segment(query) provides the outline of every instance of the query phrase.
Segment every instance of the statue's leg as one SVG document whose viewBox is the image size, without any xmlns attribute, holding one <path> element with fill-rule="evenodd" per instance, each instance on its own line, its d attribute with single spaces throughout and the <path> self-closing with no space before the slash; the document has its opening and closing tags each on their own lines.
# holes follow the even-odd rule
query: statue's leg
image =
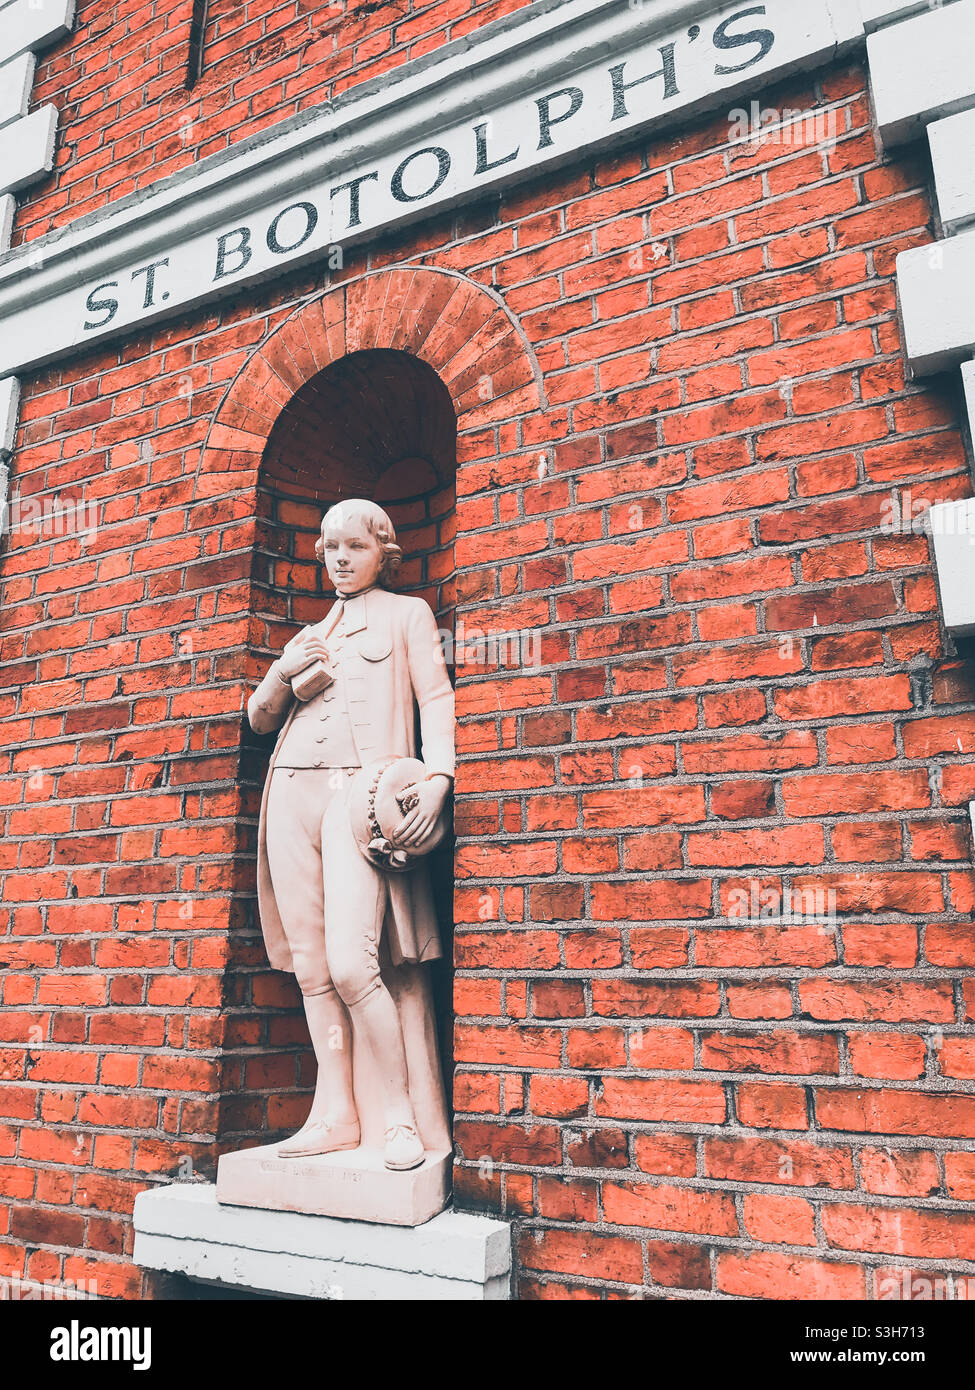
<svg viewBox="0 0 975 1390">
<path fill-rule="evenodd" d="M 286 769 L 274 770 L 268 804 L 267 850 L 275 898 L 292 956 L 319 1071 L 311 1111 L 301 1130 L 278 1149 L 281 1156 L 306 1155 L 359 1146 L 359 1129 L 352 1089 L 351 1032 L 348 1015 L 329 975 L 326 957 L 320 833 L 322 806 L 329 785 L 318 770 L 300 769 L 291 777 Z"/>
<path fill-rule="evenodd" d="M 381 977 L 378 954 L 387 898 L 386 877 L 361 855 L 351 829 L 344 798 L 332 802 L 322 825 L 323 863 L 327 920 L 326 949 L 330 975 L 349 1012 L 357 1039 L 364 1039 L 382 1076 L 386 1162 L 388 1167 L 411 1168 L 423 1162 L 424 1153 L 409 1092 L 408 1069 L 398 1009 Z"/>
</svg>

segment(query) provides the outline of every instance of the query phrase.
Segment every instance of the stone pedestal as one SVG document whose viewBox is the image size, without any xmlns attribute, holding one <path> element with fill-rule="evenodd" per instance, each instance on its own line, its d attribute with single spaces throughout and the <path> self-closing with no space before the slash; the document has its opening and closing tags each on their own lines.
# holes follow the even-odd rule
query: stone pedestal
<svg viewBox="0 0 975 1390">
<path fill-rule="evenodd" d="M 451 1153 L 428 1153 L 422 1166 L 401 1173 L 385 1168 L 382 1149 L 366 1147 L 311 1157 L 280 1158 L 275 1144 L 224 1154 L 218 1161 L 216 1199 L 222 1204 L 301 1213 L 409 1227 L 422 1226 L 445 1207 L 449 1191 Z"/>
<path fill-rule="evenodd" d="M 336 1300 L 413 1300 L 436 1301 L 507 1300 L 510 1296 L 511 1236 L 509 1223 L 492 1218 L 444 1210 L 420 1227 L 408 1228 L 218 1203 L 214 1184 L 183 1183 L 141 1192 L 136 1199 L 134 1261 L 142 1267 L 178 1274 L 214 1287 L 297 1298 Z"/>
</svg>

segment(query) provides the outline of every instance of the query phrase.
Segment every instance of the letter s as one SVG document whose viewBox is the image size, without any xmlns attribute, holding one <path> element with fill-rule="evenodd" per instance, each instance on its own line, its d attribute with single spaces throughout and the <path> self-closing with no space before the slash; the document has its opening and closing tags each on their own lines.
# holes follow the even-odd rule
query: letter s
<svg viewBox="0 0 975 1390">
<path fill-rule="evenodd" d="M 93 314 L 105 310 L 105 316 L 98 320 L 86 320 L 84 326 L 86 331 L 107 325 L 115 316 L 119 307 L 119 301 L 111 296 L 97 301 L 94 297 L 102 291 L 119 287 L 117 281 L 111 281 L 97 287 L 90 292 L 86 301 L 86 309 Z"/>
<path fill-rule="evenodd" d="M 737 21 L 753 15 L 766 16 L 766 5 L 759 5 L 736 13 L 726 18 L 716 29 L 713 38 L 714 47 L 725 52 L 751 43 L 758 43 L 761 49 L 754 57 L 736 66 L 726 66 L 716 65 L 715 70 L 716 75 L 727 75 L 743 71 L 762 60 L 771 50 L 775 42 L 775 35 L 770 29 L 754 29 L 742 34 L 729 34 L 729 27 Z"/>
</svg>

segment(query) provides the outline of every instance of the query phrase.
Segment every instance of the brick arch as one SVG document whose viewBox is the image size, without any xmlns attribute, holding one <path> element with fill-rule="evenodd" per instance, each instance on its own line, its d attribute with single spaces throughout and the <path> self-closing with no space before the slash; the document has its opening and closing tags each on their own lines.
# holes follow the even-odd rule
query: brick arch
<svg viewBox="0 0 975 1390">
<path fill-rule="evenodd" d="M 217 492 L 221 473 L 238 489 L 250 472 L 255 480 L 273 423 L 297 391 L 326 367 L 349 353 L 372 348 L 396 349 L 413 354 L 435 369 L 451 394 L 461 433 L 545 407 L 541 370 L 522 328 L 497 294 L 457 272 L 427 267 L 402 267 L 376 271 L 338 287 L 296 309 L 260 346 L 234 379 L 214 417 L 203 450 L 200 473 L 209 475 L 204 494 Z"/>
</svg>

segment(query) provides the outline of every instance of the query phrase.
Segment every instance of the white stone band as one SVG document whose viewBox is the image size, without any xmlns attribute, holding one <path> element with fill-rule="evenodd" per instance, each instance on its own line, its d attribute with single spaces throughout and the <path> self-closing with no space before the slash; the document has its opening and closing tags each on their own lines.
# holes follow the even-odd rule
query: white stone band
<svg viewBox="0 0 975 1390">
<path fill-rule="evenodd" d="M 639 132 L 718 107 L 792 72 L 826 63 L 863 37 L 862 23 L 849 0 L 765 0 L 764 4 L 707 0 L 657 0 L 633 6 L 625 0 L 573 0 L 545 14 L 525 11 L 449 45 L 437 55 L 297 121 L 293 120 L 140 196 L 125 200 L 0 262 L 0 375 L 28 369 L 326 255 L 337 244 L 344 248 L 624 141 Z"/>
</svg>

